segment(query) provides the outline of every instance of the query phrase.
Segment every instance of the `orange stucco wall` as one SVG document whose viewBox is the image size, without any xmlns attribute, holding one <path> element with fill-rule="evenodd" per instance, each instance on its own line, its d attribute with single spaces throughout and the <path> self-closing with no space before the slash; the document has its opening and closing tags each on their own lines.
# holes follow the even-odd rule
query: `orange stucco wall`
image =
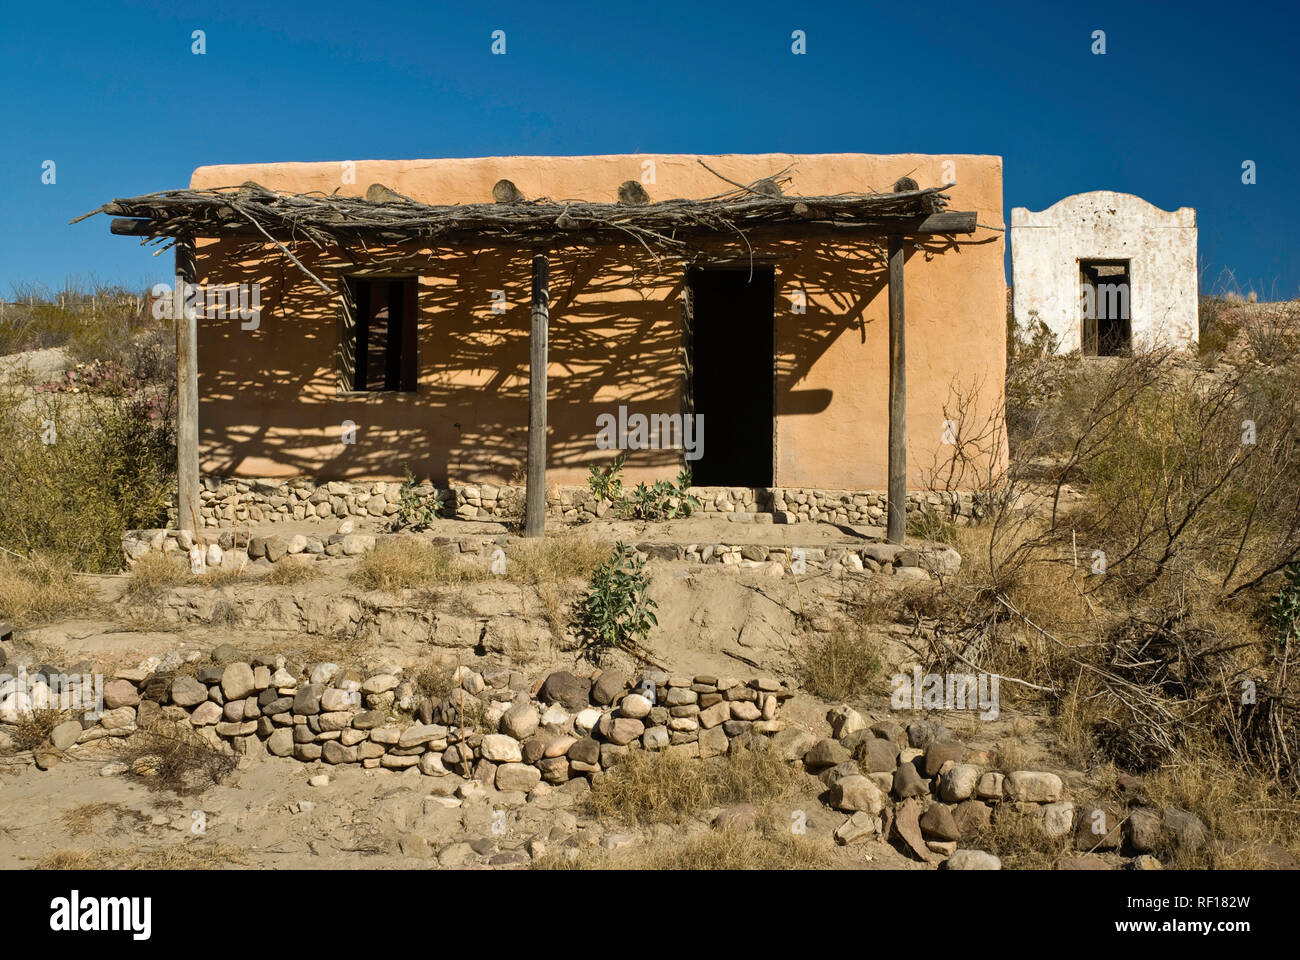
<svg viewBox="0 0 1300 960">
<path fill-rule="evenodd" d="M 236 259 L 224 241 L 199 246 L 200 283 L 260 282 L 262 313 L 256 329 L 242 330 L 239 318 L 199 320 L 201 470 L 218 475 L 336 479 L 399 479 L 406 469 L 433 480 L 506 482 L 523 467 L 527 439 L 529 250 L 381 251 L 364 263 L 299 242 L 293 252 L 329 285 L 364 268 L 410 275 L 415 257 L 420 275 L 420 386 L 417 394 L 340 395 L 336 370 L 338 305 L 277 250 L 268 247 L 262 257 Z M 887 289 L 882 250 L 874 244 L 792 240 L 753 251 L 776 269 L 776 485 L 879 490 L 886 486 L 888 361 Z M 549 482 L 583 483 L 588 463 L 610 460 L 595 444 L 596 417 L 623 404 L 645 413 L 677 413 L 682 388 L 681 315 L 684 263 L 653 259 L 639 247 L 555 252 L 551 266 Z M 981 417 L 1000 405 L 1005 353 L 1004 234 L 982 228 L 973 235 L 909 250 L 905 268 L 909 471 L 915 486 L 948 450 L 941 441 L 954 387 L 980 387 Z M 194 171 L 192 188 L 231 186 L 250 180 L 280 191 L 361 194 L 375 181 L 428 203 L 486 202 L 497 179 L 509 178 L 530 198 L 613 200 L 619 182 L 643 178 L 646 161 L 653 161 L 652 198 L 712 196 L 729 188 L 691 156 L 631 155 L 592 157 L 531 157 L 356 162 L 352 171 L 339 162 L 206 166 Z M 749 182 L 790 167 L 788 194 L 821 195 L 873 189 L 886 191 L 904 174 L 930 186 L 955 173 L 950 208 L 977 211 L 980 224 L 1002 226 L 1001 159 L 989 156 L 766 155 L 705 156 L 707 164 L 734 181 Z M 630 455 L 626 476 L 632 480 L 676 474 L 679 453 L 642 450 Z M 709 255 L 715 261 L 746 256 L 744 244 L 720 243 Z M 506 290 L 508 310 L 494 315 L 491 290 Z M 341 423 L 356 423 L 356 443 L 343 445 Z M 792 311 L 792 295 L 806 291 L 806 313 Z"/>
</svg>

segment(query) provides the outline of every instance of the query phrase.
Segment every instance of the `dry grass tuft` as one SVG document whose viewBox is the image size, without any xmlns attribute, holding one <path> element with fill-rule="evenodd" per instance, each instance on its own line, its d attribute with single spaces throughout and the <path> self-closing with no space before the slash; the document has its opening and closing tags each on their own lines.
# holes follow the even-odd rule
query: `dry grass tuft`
<svg viewBox="0 0 1300 960">
<path fill-rule="evenodd" d="M 796 668 L 799 680 L 804 689 L 826 701 L 847 701 L 859 698 L 874 690 L 881 680 L 882 661 L 878 642 L 871 636 L 868 619 L 860 616 L 850 621 L 836 621 L 829 632 L 820 634 L 809 640 L 797 655 Z"/>
<path fill-rule="evenodd" d="M 577 580 L 585 581 L 596 567 L 606 558 L 612 546 L 609 542 L 578 534 L 564 534 L 530 541 L 521 541 L 511 545 L 507 553 L 507 577 L 514 582 L 529 585 Z"/>
<path fill-rule="evenodd" d="M 315 562 L 296 559 L 284 558 L 274 565 L 269 573 L 263 577 L 262 582 L 269 585 L 284 586 L 293 586 L 314 581 L 321 578 L 323 574 Z"/>
<path fill-rule="evenodd" d="M 767 747 L 752 749 L 739 749 L 726 756 L 703 761 L 672 752 L 654 753 L 643 751 L 631 751 L 607 774 L 596 781 L 586 799 L 587 807 L 599 818 L 630 823 L 679 823 L 709 807 L 738 803 L 764 804 L 784 796 L 795 785 L 796 777 L 792 767 Z"/>
<path fill-rule="evenodd" d="M 1213 842 L 1198 849 L 1168 849 L 1160 852 L 1166 866 L 1175 869 L 1272 869 L 1278 866 L 1263 850 L 1267 846 L 1281 847 L 1300 861 L 1300 806 L 1291 794 L 1253 772 L 1216 758 L 1205 743 L 1187 751 L 1185 761 L 1165 766 L 1142 780 L 1150 802 L 1160 810 L 1168 804 L 1193 813 L 1203 821 Z"/>
<path fill-rule="evenodd" d="M 1003 869 L 1051 869 L 1060 858 L 1069 854 L 1073 847 L 1073 832 L 1057 838 L 1049 838 L 1042 829 L 1042 819 L 1031 814 L 1019 814 L 1009 806 L 1004 805 L 996 811 L 989 827 L 976 831 L 970 838 L 962 837 L 962 847 L 989 851 L 1001 858 Z"/>
<path fill-rule="evenodd" d="M 187 583 L 192 577 L 187 562 L 157 551 L 151 551 L 138 558 L 131 568 L 130 577 L 124 598 L 130 602 L 145 603 L 157 600 L 165 590 Z"/>
<path fill-rule="evenodd" d="M 243 568 L 235 566 L 208 567 L 202 575 L 191 574 L 188 560 L 181 556 L 150 551 L 135 562 L 130 571 L 130 578 L 124 599 L 130 603 L 148 603 L 157 601 L 166 590 L 182 586 L 195 586 L 216 589 L 247 580 Z"/>
<path fill-rule="evenodd" d="M 35 864 L 33 868 L 41 870 L 174 870 L 223 869 L 247 863 L 246 854 L 239 848 L 227 843 L 204 840 L 185 840 L 171 846 L 157 847 L 117 847 L 105 845 L 94 849 L 66 848 L 53 851 Z"/>
<path fill-rule="evenodd" d="M 219 567 L 207 567 L 205 573 L 201 575 L 190 575 L 184 582 L 190 585 L 205 586 L 215 588 L 227 586 L 245 579 L 243 566 L 228 566 L 224 565 Z"/>
<path fill-rule="evenodd" d="M 998 742 L 996 748 L 994 768 L 1007 773 L 1028 768 L 1028 756 L 1025 747 L 1018 739 L 1008 738 Z"/>
<path fill-rule="evenodd" d="M 829 860 L 826 851 L 801 838 L 794 836 L 788 830 L 764 829 L 760 831 L 714 831 L 695 835 L 682 842 L 658 843 L 639 848 L 614 852 L 586 849 L 573 858 L 560 853 L 549 854 L 534 863 L 534 869 L 551 870 L 579 869 L 672 870 L 753 870 L 808 869 L 822 866 Z"/>
<path fill-rule="evenodd" d="M 71 835 L 76 836 L 88 832 L 94 825 L 98 818 L 112 814 L 119 816 L 123 813 L 121 806 L 115 803 L 101 802 L 80 805 L 65 812 L 59 818 L 64 827 Z"/>
<path fill-rule="evenodd" d="M 610 551 L 611 544 L 586 536 L 567 534 L 513 544 L 507 552 L 506 577 L 520 586 L 531 586 L 536 592 L 543 616 L 554 635 L 562 636 L 569 620 L 569 602 L 581 589 L 580 582 L 585 582 Z"/>
<path fill-rule="evenodd" d="M 421 669 L 415 676 L 413 681 L 417 693 L 437 701 L 450 697 L 457 688 L 453 678 L 454 669 L 433 663 Z"/>
<path fill-rule="evenodd" d="M 88 590 L 68 566 L 51 562 L 39 557 L 31 561 L 19 560 L 0 553 L 0 619 L 22 625 L 52 621 L 63 618 L 86 616 L 95 611 L 98 605 L 90 596 Z"/>
<path fill-rule="evenodd" d="M 352 582 L 365 589 L 392 592 L 405 589 L 417 589 L 452 585 L 484 580 L 490 575 L 487 569 L 473 566 L 457 559 L 449 549 L 414 537 L 402 537 L 382 542 L 360 557 L 352 574 Z"/>
</svg>

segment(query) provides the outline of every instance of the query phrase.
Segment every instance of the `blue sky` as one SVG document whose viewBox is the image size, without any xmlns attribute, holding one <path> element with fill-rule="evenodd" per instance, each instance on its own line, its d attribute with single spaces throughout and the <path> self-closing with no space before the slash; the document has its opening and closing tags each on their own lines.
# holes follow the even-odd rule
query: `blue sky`
<svg viewBox="0 0 1300 960">
<path fill-rule="evenodd" d="M 206 163 L 534 154 L 791 152 L 986 153 L 1004 157 L 1004 205 L 1041 209 L 1075 192 L 1104 188 L 1136 193 L 1162 208 L 1197 207 L 1203 290 L 1230 269 L 1240 286 L 1285 299 L 1300 295 L 1294 224 L 1300 220 L 1297 25 L 1295 4 L 1117 3 L 944 3 L 589 3 L 249 3 L 238 0 L 217 5 L 174 2 L 5 4 L 0 19 L 0 280 L 0 297 L 26 282 L 58 287 L 68 279 L 142 285 L 170 275 L 170 256 L 154 257 L 133 240 L 109 236 L 103 218 L 69 227 L 67 220 L 111 198 L 187 185 L 191 170 Z M 507 56 L 490 55 L 491 32 L 506 30 Z M 191 54 L 191 32 L 206 31 L 207 54 Z M 791 32 L 806 31 L 807 54 L 791 54 Z M 1106 31 L 1106 55 L 1092 54 L 1092 32 Z M 56 184 L 41 184 L 42 163 L 56 161 Z M 1241 183 L 1245 160 L 1255 161 L 1257 183 Z"/>
</svg>

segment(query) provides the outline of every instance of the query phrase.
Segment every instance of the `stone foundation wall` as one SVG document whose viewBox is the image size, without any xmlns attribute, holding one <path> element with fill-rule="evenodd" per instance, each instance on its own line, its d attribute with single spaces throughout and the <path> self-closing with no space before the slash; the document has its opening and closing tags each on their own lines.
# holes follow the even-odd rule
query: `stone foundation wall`
<svg viewBox="0 0 1300 960">
<path fill-rule="evenodd" d="M 402 483 L 287 480 L 203 478 L 200 511 L 204 527 L 233 527 L 240 524 L 354 517 L 391 517 L 398 512 Z M 886 497 L 883 491 L 841 491 L 805 488 L 692 487 L 691 492 L 700 500 L 702 513 L 731 514 L 734 519 L 761 522 L 794 523 L 803 520 L 882 525 L 885 521 Z M 522 517 L 524 487 L 486 484 L 454 484 L 450 488 L 421 483 L 414 492 L 430 505 L 440 493 L 444 516 L 465 520 L 503 520 Z M 571 522 L 606 517 L 614 505 L 596 499 L 585 486 L 548 487 L 547 510 L 552 518 Z M 909 491 L 907 507 L 909 512 L 928 507 L 951 515 L 974 516 L 975 501 L 971 494 Z M 174 496 L 168 507 L 169 527 L 191 527 L 191 522 L 178 523 Z"/>
<path fill-rule="evenodd" d="M 452 674 L 453 691 L 441 699 L 425 696 L 396 666 L 364 673 L 326 662 L 295 667 L 276 657 L 201 665 L 194 674 L 150 660 L 121 672 L 103 686 L 104 711 L 65 722 L 56 739 L 59 750 L 106 737 L 124 737 L 161 718 L 193 730 L 221 752 L 396 769 L 414 768 L 434 779 L 433 795 L 463 794 L 474 781 L 503 791 L 529 793 L 543 781 L 554 786 L 607 769 L 632 750 L 673 750 L 697 759 L 725 754 L 733 740 L 765 737 L 783 729 L 777 710 L 794 692 L 777 680 L 644 673 L 634 692 L 629 678 L 611 670 L 589 677 L 558 670 L 535 686 L 521 673 L 505 670 L 481 674 L 462 666 Z"/>
</svg>

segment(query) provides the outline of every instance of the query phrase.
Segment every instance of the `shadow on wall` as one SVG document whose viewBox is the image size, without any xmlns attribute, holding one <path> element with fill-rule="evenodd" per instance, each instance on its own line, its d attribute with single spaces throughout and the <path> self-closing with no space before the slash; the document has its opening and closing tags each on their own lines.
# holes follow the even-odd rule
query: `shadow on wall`
<svg viewBox="0 0 1300 960">
<path fill-rule="evenodd" d="M 326 293 L 277 249 L 223 240 L 198 246 L 200 283 L 260 283 L 261 312 L 255 329 L 242 329 L 239 317 L 199 319 L 201 469 L 205 474 L 330 479 L 399 479 L 408 467 L 419 479 L 507 483 L 521 472 L 526 457 L 531 253 L 501 249 L 438 251 L 393 247 L 351 260 L 346 252 L 294 251 L 304 265 L 337 291 L 348 275 L 419 276 L 419 386 L 411 393 L 343 393 L 339 378 L 340 298 Z M 556 483 L 582 482 L 588 463 L 607 463 L 614 453 L 596 448 L 596 418 L 625 404 L 631 413 L 678 413 L 683 404 L 682 296 L 686 270 L 681 258 L 655 261 L 639 248 L 566 249 L 550 257 L 549 464 Z M 888 285 L 883 243 L 790 241 L 753 248 L 754 262 L 776 267 L 776 409 L 779 415 L 815 416 L 831 405 L 834 390 L 799 390 L 798 385 L 834 341 L 848 334 L 867 344 L 867 308 Z M 681 450 L 644 450 L 631 453 L 626 474 L 631 481 L 673 472 L 682 464 Z M 751 251 L 741 242 L 713 245 L 692 262 L 696 265 L 748 262 Z M 930 259 L 970 242 L 933 239 L 908 251 Z M 792 292 L 802 290 L 810 306 L 805 316 L 790 316 Z M 505 311 L 494 314 L 493 291 L 504 291 Z M 346 421 L 355 424 L 355 443 L 343 443 Z"/>
</svg>

